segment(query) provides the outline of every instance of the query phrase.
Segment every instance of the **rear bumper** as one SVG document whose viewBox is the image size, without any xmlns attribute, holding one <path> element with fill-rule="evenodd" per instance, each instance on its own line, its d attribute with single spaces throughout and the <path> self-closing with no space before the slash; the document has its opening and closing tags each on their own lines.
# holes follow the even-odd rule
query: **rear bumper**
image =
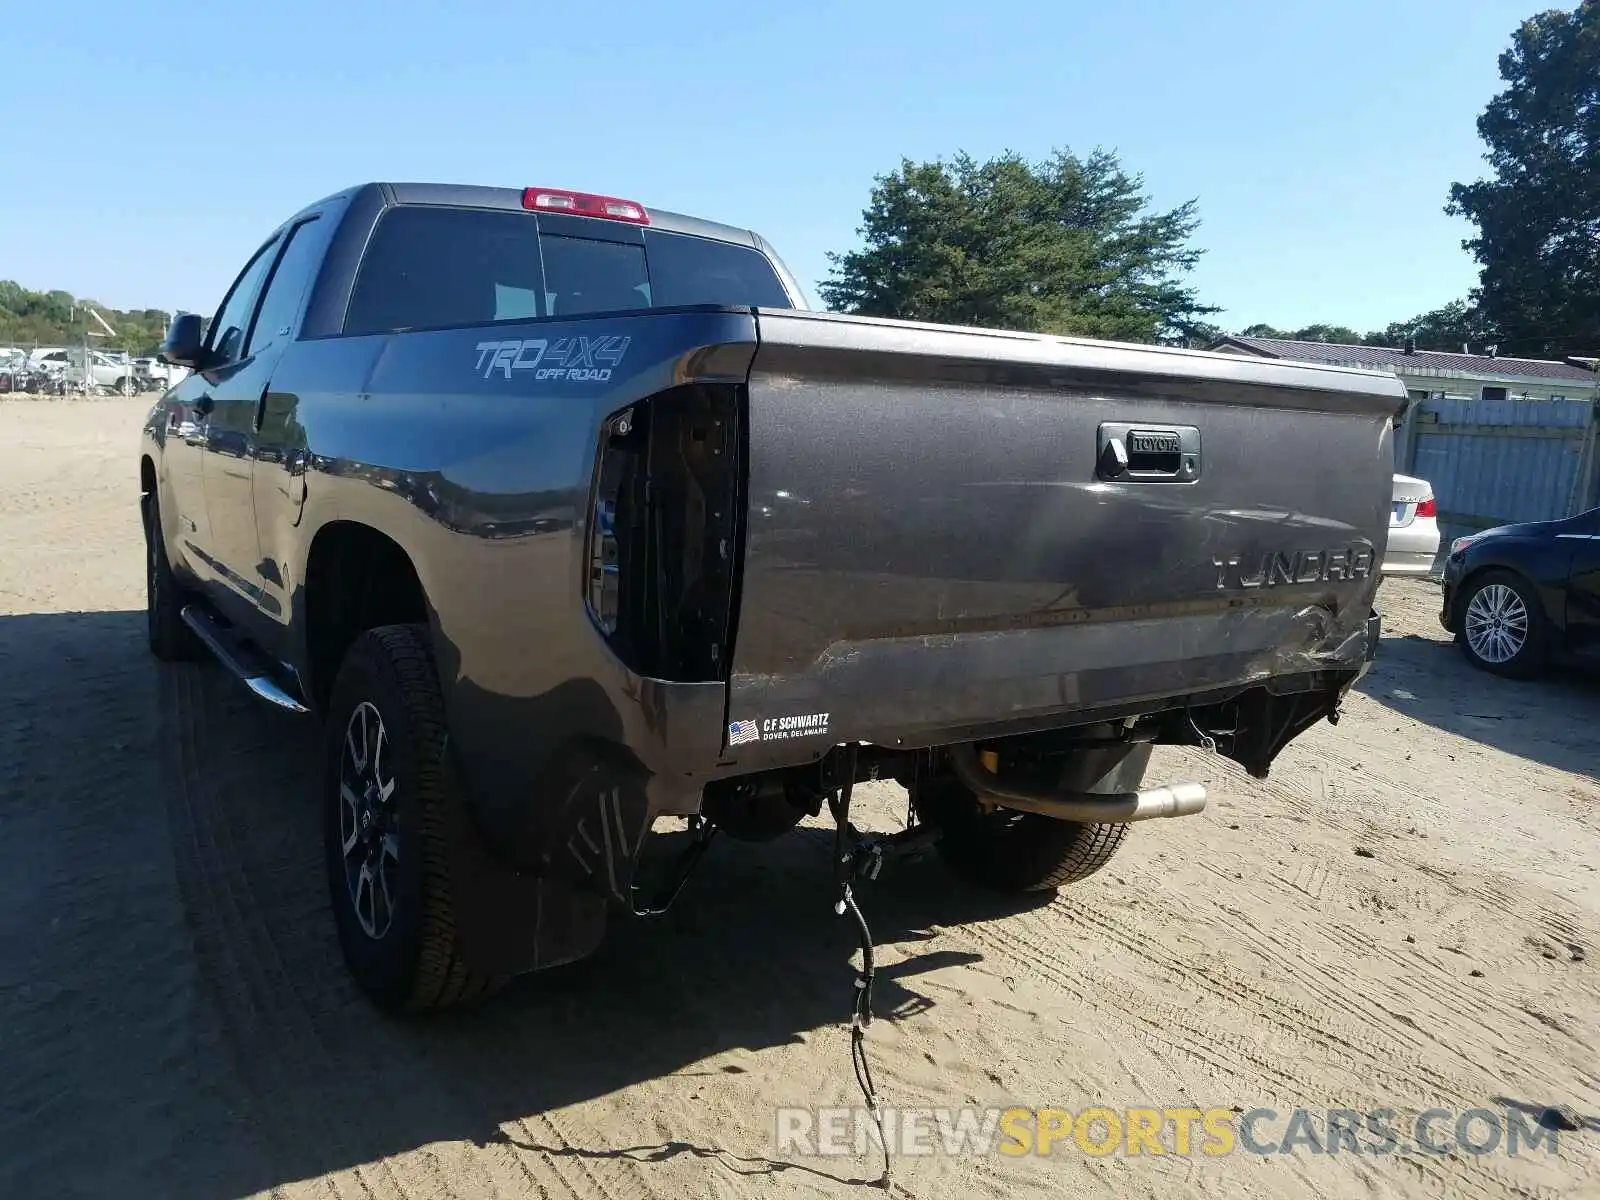
<svg viewBox="0 0 1600 1200">
<path fill-rule="evenodd" d="M 1386 555 L 1380 569 L 1382 575 L 1389 576 L 1422 577 L 1435 577 L 1439 573 L 1435 571 L 1436 552 L 1392 552 Z"/>
<path fill-rule="evenodd" d="M 1377 650 L 1380 621 L 1369 605 L 1369 617 L 1334 619 L 1325 608 L 1232 608 L 1219 612 L 1029 629 L 841 643 L 832 649 L 822 672 L 760 678 L 734 676 L 742 705 L 728 714 L 735 724 L 722 762 L 740 773 L 804 762 L 839 741 L 864 741 L 891 748 L 913 749 L 1061 727 L 1221 698 L 1259 685 L 1294 691 L 1319 686 L 1310 680 L 1339 678 L 1338 687 L 1353 681 L 1370 665 Z M 787 714 L 818 714 L 814 721 L 783 720 Z"/>
<path fill-rule="evenodd" d="M 1380 572 L 1385 575 L 1423 576 L 1437 574 L 1435 567 L 1441 543 L 1441 536 L 1436 520 L 1430 517 L 1412 519 L 1407 525 L 1390 527 Z"/>
</svg>

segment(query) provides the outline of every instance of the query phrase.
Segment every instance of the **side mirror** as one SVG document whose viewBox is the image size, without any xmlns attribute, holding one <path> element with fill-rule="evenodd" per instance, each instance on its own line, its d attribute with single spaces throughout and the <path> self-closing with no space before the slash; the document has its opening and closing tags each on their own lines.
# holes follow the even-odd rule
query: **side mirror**
<svg viewBox="0 0 1600 1200">
<path fill-rule="evenodd" d="M 191 313 L 178 313 L 174 318 L 159 351 L 160 359 L 169 364 L 197 370 L 203 354 L 203 319 L 200 315 Z"/>
</svg>

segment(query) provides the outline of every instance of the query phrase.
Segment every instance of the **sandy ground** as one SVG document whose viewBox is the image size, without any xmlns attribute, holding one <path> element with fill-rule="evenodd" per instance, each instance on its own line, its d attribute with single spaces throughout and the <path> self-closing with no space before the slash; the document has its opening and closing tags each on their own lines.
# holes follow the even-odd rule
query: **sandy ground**
<svg viewBox="0 0 1600 1200">
<path fill-rule="evenodd" d="M 820 827 L 762 848 L 720 844 L 671 917 L 658 923 L 618 923 L 597 959 L 520 982 L 485 1008 L 420 1022 L 378 1018 L 343 976 L 321 879 L 308 726 L 258 707 L 212 665 L 160 669 L 145 653 L 134 443 L 143 401 L 0 403 L 0 1195 L 655 1198 L 863 1194 L 877 1160 L 777 1154 L 774 1106 L 853 1104 L 845 1027 L 854 939 L 831 910 Z M 1337 727 L 1320 726 L 1289 749 L 1266 784 L 1200 756 L 1162 752 L 1160 775 L 1207 782 L 1214 798 L 1203 817 L 1140 826 L 1110 869 L 1047 903 L 998 902 L 953 884 L 934 860 L 905 864 L 864 895 L 885 964 L 871 1046 L 882 1092 L 893 1105 L 1156 1106 L 1395 1109 L 1403 1122 L 1423 1109 L 1571 1107 L 1587 1128 L 1562 1134 L 1557 1153 L 1491 1154 L 1088 1156 L 1069 1141 L 1052 1156 L 902 1158 L 896 1187 L 911 1196 L 1550 1196 L 1600 1193 L 1600 873 L 1600 686 L 1564 677 L 1521 686 L 1471 672 L 1438 630 L 1429 586 L 1387 583 L 1380 597 L 1387 623 L 1382 659 Z M 896 789 L 878 786 L 870 802 L 884 828 L 904 809 Z"/>
</svg>

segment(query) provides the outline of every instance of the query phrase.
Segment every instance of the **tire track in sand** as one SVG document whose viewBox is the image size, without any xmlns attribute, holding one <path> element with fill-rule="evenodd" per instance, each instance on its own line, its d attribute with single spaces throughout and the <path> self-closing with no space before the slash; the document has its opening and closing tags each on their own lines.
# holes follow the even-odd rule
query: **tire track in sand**
<svg viewBox="0 0 1600 1200">
<path fill-rule="evenodd" d="M 1397 1107 L 1400 1097 L 1413 1099 L 1418 1111 L 1440 1104 L 1464 1111 L 1483 1103 L 1485 1090 L 1422 1059 L 1390 1019 L 1376 1025 L 1347 1010 L 1326 1011 L 1296 1002 L 1268 984 L 1245 977 L 1217 955 L 1201 960 L 1172 949 L 1147 930 L 1134 931 L 1064 895 L 1046 908 L 1013 916 L 997 926 L 969 925 L 948 932 L 1012 962 L 1065 992 L 1166 1061 L 1183 1060 L 1244 1096 L 1264 1097 L 1280 1108 Z M 1492 1159 L 1452 1156 L 1447 1170 L 1428 1156 L 1408 1155 L 1401 1160 L 1446 1195 L 1478 1197 L 1519 1196 L 1532 1200 L 1557 1193 L 1515 1183 Z M 1198 990 L 1203 1004 L 1183 1003 L 1180 991 L 1154 993 L 1094 967 L 1108 951 L 1123 954 L 1187 991 Z M 1206 1019 L 1204 1008 L 1214 1003 L 1242 1012 L 1243 1019 L 1225 1023 Z M 1333 1079 L 1343 1079 L 1360 1094 L 1328 1089 Z"/>
<path fill-rule="evenodd" d="M 161 722 L 171 765 L 168 814 L 178 878 L 191 926 L 202 979 L 217 1005 L 238 1076 L 250 1090 L 248 1101 L 269 1141 L 268 1152 L 280 1162 L 293 1159 L 297 1144 L 312 1144 L 333 1152 L 332 1159 L 350 1162 L 351 1147 L 345 1144 L 337 1125 L 305 1120 L 310 1113 L 334 1111 L 331 1092 L 318 1065 L 328 1061 L 328 1052 L 311 1023 L 304 1004 L 250 895 L 244 868 L 218 818 L 222 801 L 208 748 L 206 675 L 216 670 L 209 664 L 164 666 L 161 681 Z M 371 1171 L 357 1166 L 349 1173 L 359 1195 L 376 1197 Z M 331 1177 L 323 1178 L 321 1191 L 340 1194 Z"/>
</svg>

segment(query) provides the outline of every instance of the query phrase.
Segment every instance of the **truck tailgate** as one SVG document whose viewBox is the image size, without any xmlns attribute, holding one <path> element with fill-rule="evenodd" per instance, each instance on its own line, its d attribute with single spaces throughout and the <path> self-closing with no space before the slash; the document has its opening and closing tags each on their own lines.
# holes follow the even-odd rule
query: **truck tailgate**
<svg viewBox="0 0 1600 1200">
<path fill-rule="evenodd" d="M 1071 723 L 1073 714 L 1173 700 L 1274 677 L 1359 667 L 1391 505 L 1391 420 L 1405 394 L 1394 376 L 1233 356 L 763 309 L 748 390 L 747 523 L 729 691 L 729 748 L 745 756 L 772 742 L 802 742 L 810 750 L 848 739 L 917 746 L 1008 728 Z"/>
</svg>

